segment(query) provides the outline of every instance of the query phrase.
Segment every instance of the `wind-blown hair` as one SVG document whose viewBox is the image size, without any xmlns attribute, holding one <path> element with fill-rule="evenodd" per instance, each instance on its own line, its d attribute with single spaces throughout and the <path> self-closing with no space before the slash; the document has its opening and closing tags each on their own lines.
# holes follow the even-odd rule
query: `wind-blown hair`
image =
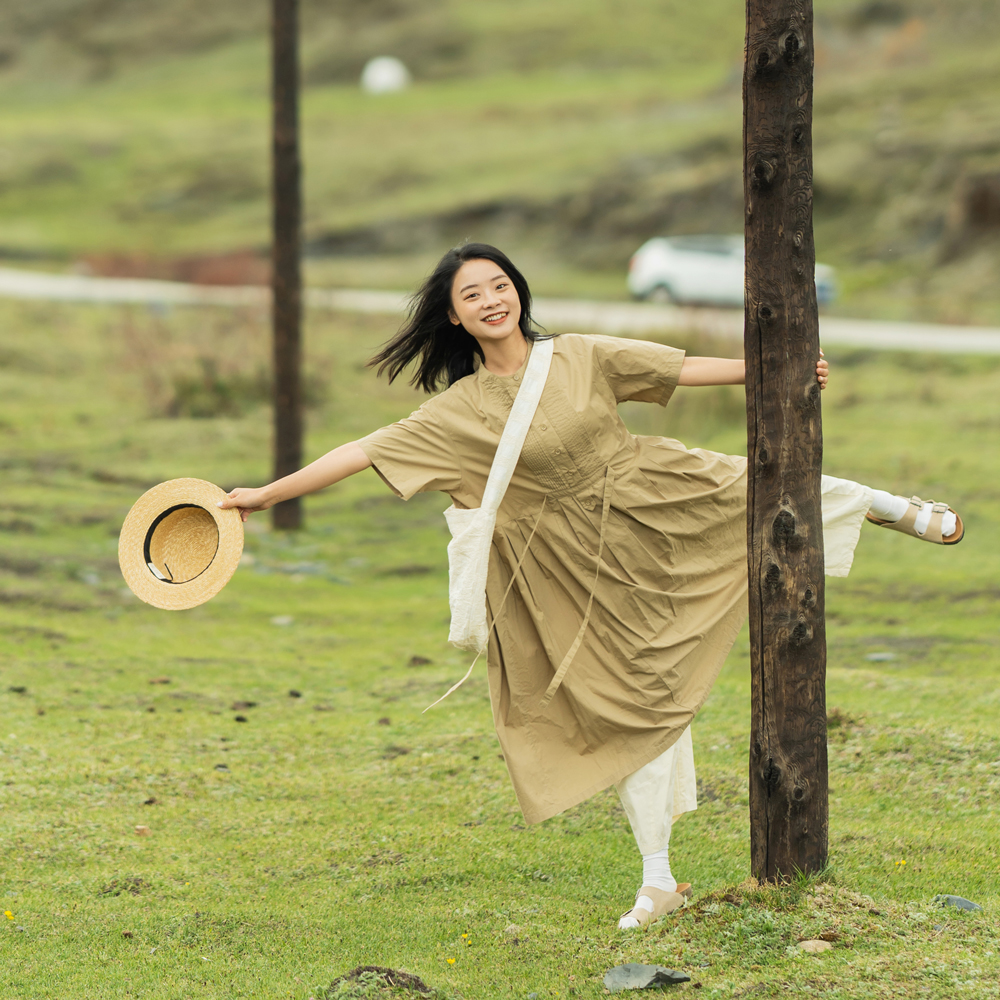
<svg viewBox="0 0 1000 1000">
<path fill-rule="evenodd" d="M 369 366 L 378 366 L 378 375 L 387 373 L 390 383 L 412 362 L 418 362 L 410 384 L 432 393 L 443 385 L 448 386 L 474 372 L 473 359 L 477 353 L 482 361 L 483 355 L 478 343 L 461 325 L 453 324 L 449 317 L 453 280 L 456 273 L 465 262 L 482 259 L 496 263 L 509 278 L 519 297 L 521 309 L 519 327 L 527 340 L 538 340 L 542 336 L 533 330 L 530 312 L 531 294 L 525 278 L 504 253 L 489 244 L 469 242 L 448 250 L 410 301 L 407 319 L 399 331 L 369 362 Z"/>
</svg>

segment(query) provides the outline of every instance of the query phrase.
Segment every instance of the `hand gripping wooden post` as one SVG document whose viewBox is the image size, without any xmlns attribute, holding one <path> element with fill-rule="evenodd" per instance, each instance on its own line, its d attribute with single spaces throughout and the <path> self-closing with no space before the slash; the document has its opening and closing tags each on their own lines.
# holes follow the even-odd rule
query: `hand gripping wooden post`
<svg viewBox="0 0 1000 1000">
<path fill-rule="evenodd" d="M 301 386 L 301 190 L 301 176 L 298 130 L 298 0 L 271 0 L 272 69 L 272 295 L 274 402 L 274 478 L 278 479 L 298 470 L 302 460 L 303 413 Z M 299 529 L 302 525 L 301 499 L 295 498 L 272 507 L 272 524 L 278 529 Z"/>
<path fill-rule="evenodd" d="M 747 373 L 749 599 L 752 672 L 752 715 L 750 770 L 751 867 L 758 880 L 777 880 L 823 869 L 827 860 L 828 806 L 825 682 L 824 562 L 820 495 L 822 447 L 820 392 L 815 373 L 819 350 L 812 214 L 812 84 L 813 50 L 811 0 L 748 0 L 744 82 L 744 175 L 746 263 L 745 347 Z"/>
</svg>

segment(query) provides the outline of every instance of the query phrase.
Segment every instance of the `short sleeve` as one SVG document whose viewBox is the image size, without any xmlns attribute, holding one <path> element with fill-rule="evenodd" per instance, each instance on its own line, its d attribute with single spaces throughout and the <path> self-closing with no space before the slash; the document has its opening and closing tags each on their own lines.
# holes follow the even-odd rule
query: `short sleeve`
<svg viewBox="0 0 1000 1000">
<path fill-rule="evenodd" d="M 612 337 L 591 337 L 599 364 L 618 402 L 629 401 L 651 402 L 666 406 L 678 383 L 685 355 L 683 350 L 648 341 L 639 341 Z"/>
<path fill-rule="evenodd" d="M 431 491 L 456 492 L 462 482 L 461 467 L 453 442 L 433 414 L 428 412 L 426 404 L 407 418 L 378 430 L 357 442 L 371 461 L 377 473 L 397 495 L 406 501 L 418 492 Z"/>
</svg>

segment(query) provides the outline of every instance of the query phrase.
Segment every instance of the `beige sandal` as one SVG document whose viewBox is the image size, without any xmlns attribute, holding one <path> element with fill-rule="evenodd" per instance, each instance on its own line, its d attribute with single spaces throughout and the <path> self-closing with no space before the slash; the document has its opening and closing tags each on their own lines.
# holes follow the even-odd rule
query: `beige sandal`
<svg viewBox="0 0 1000 1000">
<path fill-rule="evenodd" d="M 960 516 L 946 503 L 933 502 L 932 513 L 928 526 L 923 534 L 918 534 L 915 528 L 916 519 L 923 507 L 925 502 L 918 497 L 914 496 L 908 500 L 909 505 L 905 514 L 896 522 L 889 522 L 876 518 L 870 514 L 866 514 L 866 519 L 876 525 L 904 533 L 923 540 L 938 544 L 950 545 L 957 544 L 964 536 L 964 525 Z M 942 524 L 944 514 L 950 511 L 956 515 L 956 528 L 951 536 L 942 537 Z"/>
<path fill-rule="evenodd" d="M 631 917 L 637 920 L 640 928 L 650 924 L 662 916 L 683 907 L 692 894 L 692 888 L 690 883 L 680 883 L 675 892 L 669 892 L 646 886 L 641 887 L 636 895 L 637 903 L 640 896 L 646 896 L 654 903 L 654 909 L 650 911 L 643 907 L 635 906 L 621 915 L 620 919 Z"/>
</svg>

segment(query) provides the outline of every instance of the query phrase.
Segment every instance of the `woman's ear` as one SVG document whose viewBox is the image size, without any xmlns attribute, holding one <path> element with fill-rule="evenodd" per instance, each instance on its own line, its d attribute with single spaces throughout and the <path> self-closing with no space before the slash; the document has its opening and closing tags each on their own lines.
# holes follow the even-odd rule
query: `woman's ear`
<svg viewBox="0 0 1000 1000">
<path fill-rule="evenodd" d="M 461 325 L 461 321 L 457 316 L 453 309 L 449 308 L 448 311 L 448 315 L 450 322 L 454 325 Z"/>
</svg>

